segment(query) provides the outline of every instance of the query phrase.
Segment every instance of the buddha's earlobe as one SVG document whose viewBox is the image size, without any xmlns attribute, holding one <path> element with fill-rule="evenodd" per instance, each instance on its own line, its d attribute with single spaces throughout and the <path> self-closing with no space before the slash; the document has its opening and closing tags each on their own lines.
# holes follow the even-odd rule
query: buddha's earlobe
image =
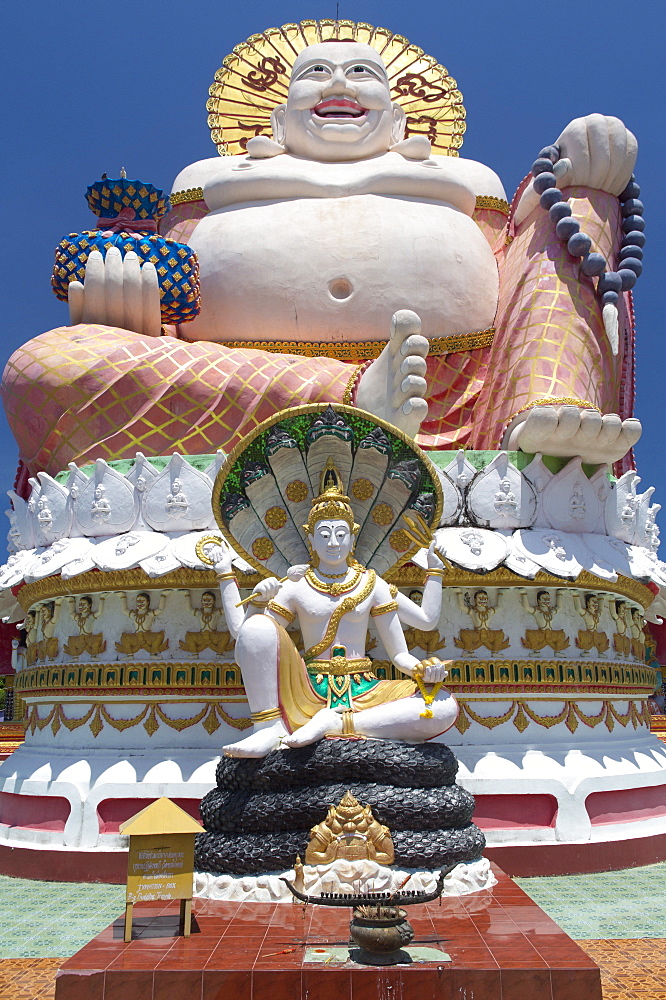
<svg viewBox="0 0 666 1000">
<path fill-rule="evenodd" d="M 286 126 L 286 104 L 276 106 L 271 114 L 271 126 L 273 134 L 273 139 L 278 146 L 281 146 L 283 151 L 285 150 Z"/>
<path fill-rule="evenodd" d="M 391 141 L 391 146 L 394 146 L 404 140 L 406 124 L 406 116 L 404 111 L 400 105 L 394 103 L 392 106 L 392 118 Z"/>
<path fill-rule="evenodd" d="M 251 158 L 258 159 L 270 158 L 285 153 L 285 147 L 276 142 L 268 136 L 261 135 L 250 138 L 246 144 L 246 151 Z"/>
</svg>

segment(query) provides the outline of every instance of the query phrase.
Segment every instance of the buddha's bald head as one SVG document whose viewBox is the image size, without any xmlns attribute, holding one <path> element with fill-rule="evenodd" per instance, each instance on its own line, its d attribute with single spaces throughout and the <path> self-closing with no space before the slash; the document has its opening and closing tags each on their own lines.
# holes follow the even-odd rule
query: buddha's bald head
<svg viewBox="0 0 666 1000">
<path fill-rule="evenodd" d="M 301 52 L 294 63 L 286 105 L 276 108 L 272 119 L 275 138 L 293 155 L 314 160 L 337 161 L 362 159 L 383 153 L 403 138 L 405 118 L 402 108 L 392 103 L 386 69 L 380 56 L 370 45 L 351 41 L 332 41 L 310 46 Z"/>
</svg>

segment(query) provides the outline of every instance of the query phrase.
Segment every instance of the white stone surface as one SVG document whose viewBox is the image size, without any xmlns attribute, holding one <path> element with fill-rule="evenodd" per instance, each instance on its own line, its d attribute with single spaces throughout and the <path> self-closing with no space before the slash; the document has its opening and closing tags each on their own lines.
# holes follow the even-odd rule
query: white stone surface
<svg viewBox="0 0 666 1000">
<path fill-rule="evenodd" d="M 327 865 L 304 865 L 304 892 L 315 896 L 323 892 L 344 892 L 359 894 L 365 891 L 395 891 L 399 889 L 407 891 L 430 892 L 435 891 L 438 873 L 416 869 L 389 868 L 372 861 L 352 862 L 339 860 Z M 195 872 L 194 897 L 245 902 L 272 902 L 289 903 L 295 898 L 281 878 L 294 881 L 295 873 L 293 869 L 287 871 L 257 876 L 214 875 L 209 873 Z M 460 864 L 444 879 L 443 897 L 460 896 L 490 889 L 498 882 L 486 857 L 473 862 Z"/>
</svg>

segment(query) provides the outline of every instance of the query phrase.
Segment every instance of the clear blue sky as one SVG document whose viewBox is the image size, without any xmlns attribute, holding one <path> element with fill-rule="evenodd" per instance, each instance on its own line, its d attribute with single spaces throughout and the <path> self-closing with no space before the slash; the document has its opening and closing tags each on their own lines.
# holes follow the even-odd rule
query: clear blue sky
<svg viewBox="0 0 666 1000">
<path fill-rule="evenodd" d="M 8 4 L 3 11 L 4 158 L 2 163 L 4 319 L 0 352 L 2 363 L 18 346 L 45 330 L 67 322 L 67 307 L 54 298 L 49 283 L 54 248 L 63 235 L 89 227 L 92 218 L 84 201 L 85 187 L 106 171 L 112 176 L 124 165 L 129 174 L 168 189 L 182 166 L 214 153 L 206 122 L 206 92 L 224 56 L 245 37 L 269 27 L 306 18 L 335 17 L 335 1 L 236 4 L 198 0 L 117 0 L 111 3 L 71 0 L 67 5 L 40 1 Z M 638 363 L 636 412 L 645 430 L 636 452 L 644 486 L 657 486 L 656 500 L 666 504 L 666 474 L 663 461 L 663 405 L 666 398 L 664 352 L 665 243 L 666 221 L 664 115 L 664 8 L 657 2 L 571 2 L 551 4 L 510 0 L 504 4 L 470 0 L 454 4 L 413 0 L 409 3 L 340 1 L 340 17 L 381 25 L 402 34 L 444 64 L 459 83 L 467 110 L 467 131 L 461 155 L 484 161 L 498 172 L 510 197 L 541 146 L 553 141 L 570 119 L 593 111 L 620 116 L 639 138 L 639 157 L 636 171 L 646 209 L 646 262 L 635 291 Z M 16 447 L 2 416 L 0 420 L 0 482 L 6 490 L 14 483 Z"/>
</svg>

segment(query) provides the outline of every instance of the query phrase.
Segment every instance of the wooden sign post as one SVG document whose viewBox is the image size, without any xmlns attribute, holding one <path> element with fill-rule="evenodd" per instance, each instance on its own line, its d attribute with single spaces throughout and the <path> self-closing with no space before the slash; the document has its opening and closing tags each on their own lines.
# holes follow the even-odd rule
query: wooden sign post
<svg viewBox="0 0 666 1000">
<path fill-rule="evenodd" d="M 168 798 L 163 796 L 120 825 L 120 832 L 130 837 L 126 899 L 124 941 L 131 941 L 133 906 L 135 902 L 154 900 L 180 900 L 180 932 L 186 937 L 190 937 L 194 863 L 194 840 L 196 834 L 203 831 L 201 825 Z"/>
</svg>

